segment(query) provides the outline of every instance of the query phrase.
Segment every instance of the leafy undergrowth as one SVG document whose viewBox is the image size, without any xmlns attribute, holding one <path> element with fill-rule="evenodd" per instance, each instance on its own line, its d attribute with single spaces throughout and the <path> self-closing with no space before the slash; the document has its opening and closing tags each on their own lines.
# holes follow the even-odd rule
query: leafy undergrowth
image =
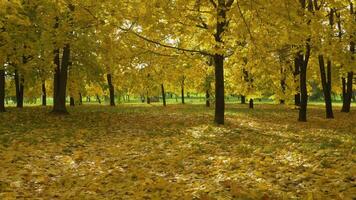
<svg viewBox="0 0 356 200">
<path fill-rule="evenodd" d="M 356 195 L 355 166 L 355 151 L 356 113 L 344 114 L 335 111 L 336 120 L 325 120 L 323 107 L 309 108 L 309 123 L 296 123 L 297 111 L 287 107 L 272 105 L 257 105 L 255 110 L 249 110 L 243 105 L 228 105 L 225 126 L 216 126 L 211 123 L 213 119 L 213 109 L 207 109 L 200 105 L 172 105 L 166 108 L 158 106 L 125 106 L 113 108 L 102 106 L 87 106 L 71 108 L 68 116 L 56 116 L 49 113 L 49 108 L 32 107 L 19 110 L 12 108 L 6 113 L 0 115 L 0 199 L 165 199 L 352 199 Z"/>
</svg>

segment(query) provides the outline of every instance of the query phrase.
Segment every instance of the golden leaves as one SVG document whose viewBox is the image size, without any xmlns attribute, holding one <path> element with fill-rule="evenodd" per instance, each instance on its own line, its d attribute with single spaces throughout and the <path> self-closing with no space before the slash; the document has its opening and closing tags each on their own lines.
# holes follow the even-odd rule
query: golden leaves
<svg viewBox="0 0 356 200">
<path fill-rule="evenodd" d="M 8 114 L 0 116 L 1 129 L 0 138 L 0 199 L 30 198 L 87 199 L 111 199 L 117 197 L 121 199 L 279 199 L 301 198 L 318 199 L 322 198 L 345 199 L 352 198 L 355 168 L 350 158 L 355 141 L 353 139 L 354 127 L 348 117 L 337 116 L 342 122 L 331 122 L 323 119 L 323 111 L 317 107 L 311 108 L 312 115 L 311 122 L 306 124 L 294 124 L 294 111 L 288 108 L 269 105 L 260 106 L 253 114 L 238 106 L 228 106 L 227 125 L 223 127 L 217 127 L 209 123 L 212 113 L 199 105 L 171 106 L 164 108 L 126 105 L 115 108 L 92 106 L 74 108 L 69 116 L 57 117 L 46 114 L 47 110 L 40 108 L 25 108 L 20 112 L 10 109 Z"/>
</svg>

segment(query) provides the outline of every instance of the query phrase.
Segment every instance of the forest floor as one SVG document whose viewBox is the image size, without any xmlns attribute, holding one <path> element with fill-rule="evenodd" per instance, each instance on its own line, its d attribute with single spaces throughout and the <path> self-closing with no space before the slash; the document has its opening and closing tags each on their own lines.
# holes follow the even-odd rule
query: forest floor
<svg viewBox="0 0 356 200">
<path fill-rule="evenodd" d="M 321 105 L 308 108 L 308 123 L 297 123 L 297 110 L 287 106 L 273 105 L 256 105 L 255 110 L 249 110 L 246 105 L 228 105 L 226 112 L 226 126 L 217 126 L 213 124 L 213 109 L 208 109 L 201 105 L 170 105 L 166 108 L 159 106 L 120 105 L 114 108 L 106 106 L 92 105 L 70 108 L 70 115 L 60 116 L 49 114 L 51 108 L 35 107 L 27 107 L 21 110 L 9 108 L 7 113 L 0 113 L 0 199 L 174 199 L 352 199 L 356 193 L 356 125 L 356 111 L 346 114 L 335 111 L 335 120 L 324 119 L 324 109 Z"/>
</svg>

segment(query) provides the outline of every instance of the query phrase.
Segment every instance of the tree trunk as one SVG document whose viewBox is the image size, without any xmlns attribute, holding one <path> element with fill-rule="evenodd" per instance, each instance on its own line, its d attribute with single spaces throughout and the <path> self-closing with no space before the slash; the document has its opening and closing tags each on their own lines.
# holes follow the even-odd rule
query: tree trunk
<svg viewBox="0 0 356 200">
<path fill-rule="evenodd" d="M 17 108 L 23 108 L 23 102 L 24 84 L 23 86 L 24 82 L 24 78 L 18 73 L 18 70 L 15 70 L 15 82 L 16 96 Z"/>
<path fill-rule="evenodd" d="M 46 92 L 46 88 L 45 81 L 42 81 L 42 106 L 46 106 L 47 104 L 46 98 L 47 98 Z"/>
<path fill-rule="evenodd" d="M 3 69 L 1 70 L 0 71 L 0 112 L 5 112 L 5 70 Z"/>
<path fill-rule="evenodd" d="M 246 104 L 246 96 L 242 95 L 241 96 L 241 104 Z"/>
<path fill-rule="evenodd" d="M 217 54 L 214 56 L 215 66 L 215 95 L 216 99 L 215 104 L 215 123 L 220 124 L 224 124 L 225 101 L 224 96 L 224 57 L 221 55 Z"/>
<path fill-rule="evenodd" d="M 249 102 L 249 108 L 252 109 L 254 108 L 254 100 L 251 98 Z"/>
<path fill-rule="evenodd" d="M 300 76 L 300 64 L 301 64 L 298 56 L 296 56 L 294 60 L 295 70 L 293 74 L 294 78 L 294 82 L 297 83 L 297 78 L 299 74 Z M 298 92 L 295 94 L 294 99 L 295 106 L 298 106 L 299 107 L 301 102 L 300 89 L 299 85 L 297 88 L 296 88 Z"/>
<path fill-rule="evenodd" d="M 342 78 L 343 90 L 343 104 L 341 112 L 346 112 L 346 113 L 350 112 L 351 105 L 352 95 L 353 72 L 348 72 L 347 76 L 347 80 L 346 78 Z"/>
<path fill-rule="evenodd" d="M 74 107 L 75 106 L 75 102 L 74 97 L 71 96 L 70 99 L 70 106 Z"/>
<path fill-rule="evenodd" d="M 302 55 L 300 57 L 302 65 L 301 63 L 300 68 L 300 88 L 301 100 L 299 112 L 299 121 L 302 122 L 306 122 L 307 120 L 307 104 L 308 100 L 307 87 L 307 61 L 305 60 L 304 59 Z"/>
<path fill-rule="evenodd" d="M 332 109 L 331 90 L 331 62 L 329 59 L 327 62 L 327 73 L 325 70 L 325 66 L 323 54 L 318 56 L 319 61 L 320 73 L 323 91 L 325 104 L 326 108 L 326 118 L 330 118 L 328 119 L 334 118 Z"/>
<path fill-rule="evenodd" d="M 185 104 L 184 91 L 184 76 L 181 84 L 181 100 L 182 104 Z"/>
<path fill-rule="evenodd" d="M 163 82 L 161 85 L 161 90 L 163 102 L 163 106 L 166 106 L 166 96 Z"/>
<path fill-rule="evenodd" d="M 59 49 L 55 50 L 55 60 L 56 68 L 54 76 L 54 103 L 52 112 L 58 114 L 66 114 L 68 113 L 66 107 L 66 88 L 67 84 L 68 68 L 70 64 L 70 45 L 66 44 L 63 50 L 62 62 L 60 64 L 59 59 Z"/>
<path fill-rule="evenodd" d="M 280 99 L 280 104 L 285 104 L 285 99 L 284 99 L 286 88 L 286 73 L 284 68 L 282 66 L 281 68 L 281 79 L 280 84 L 283 95 L 283 98 Z"/>
<path fill-rule="evenodd" d="M 97 101 L 100 105 L 101 104 L 101 100 L 98 94 L 96 94 Z"/>
<path fill-rule="evenodd" d="M 82 105 L 83 103 L 82 95 L 83 94 L 79 93 L 79 105 Z"/>
<path fill-rule="evenodd" d="M 109 88 L 110 98 L 110 106 L 115 106 L 115 94 L 114 87 L 112 83 L 112 76 L 111 74 L 107 74 L 107 79 Z"/>
<path fill-rule="evenodd" d="M 206 107 L 210 107 L 210 91 L 208 88 L 206 91 Z"/>
</svg>

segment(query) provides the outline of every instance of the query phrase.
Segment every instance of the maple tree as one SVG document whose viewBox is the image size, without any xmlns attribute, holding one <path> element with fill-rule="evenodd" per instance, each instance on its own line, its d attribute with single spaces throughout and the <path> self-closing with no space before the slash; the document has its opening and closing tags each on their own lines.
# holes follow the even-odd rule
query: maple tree
<svg viewBox="0 0 356 200">
<path fill-rule="evenodd" d="M 53 112 L 66 113 L 66 99 L 68 95 L 81 102 L 82 93 L 86 93 L 84 85 L 93 82 L 109 92 L 97 92 L 103 95 L 109 94 L 110 105 L 115 106 L 115 97 L 123 95 L 143 95 L 143 90 L 138 90 L 141 81 L 153 78 L 149 76 L 138 78 L 142 67 L 154 64 L 155 73 L 178 78 L 168 78 L 163 81 L 150 81 L 151 89 L 158 88 L 175 91 L 176 86 L 180 85 L 180 95 L 184 104 L 185 82 L 192 82 L 192 91 L 206 93 L 207 106 L 213 96 L 215 103 L 215 123 L 224 124 L 225 98 L 227 94 L 240 95 L 243 104 L 248 97 L 252 108 L 254 98 L 269 97 L 281 103 L 290 102 L 294 94 L 295 104 L 300 107 L 299 121 L 307 121 L 308 88 L 311 81 L 319 82 L 324 95 L 327 118 L 333 118 L 331 93 L 342 94 L 343 104 L 342 112 L 349 112 L 353 89 L 353 75 L 355 66 L 354 53 L 354 26 L 355 16 L 353 3 L 345 0 L 331 1 L 304 0 L 298 1 L 281 1 L 277 3 L 261 0 L 256 1 L 212 0 L 168 1 L 156 0 L 148 2 L 134 1 L 114 1 L 106 0 L 100 3 L 93 1 L 8 1 L 3 0 L 1 12 L 1 97 L 1 110 L 4 111 L 5 83 L 7 79 L 13 79 L 16 92 L 17 107 L 23 107 L 24 94 L 28 88 L 33 96 L 40 87 L 43 105 L 47 105 L 46 98 L 53 96 Z M 181 74 L 188 66 L 198 73 Z M 53 95 L 49 95 L 46 89 L 52 80 Z M 206 69 L 212 68 L 214 77 Z M 204 71 L 208 73 L 204 75 L 198 74 Z M 41 87 L 36 86 L 40 81 Z M 210 88 L 213 81 L 214 87 Z"/>
</svg>

